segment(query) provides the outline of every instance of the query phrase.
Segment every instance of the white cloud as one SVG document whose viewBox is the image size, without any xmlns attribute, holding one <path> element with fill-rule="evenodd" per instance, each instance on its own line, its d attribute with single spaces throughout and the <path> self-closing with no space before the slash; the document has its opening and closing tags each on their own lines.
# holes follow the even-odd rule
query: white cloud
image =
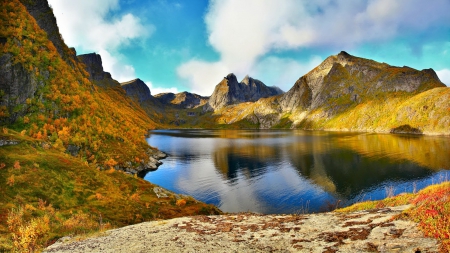
<svg viewBox="0 0 450 253">
<path fill-rule="evenodd" d="M 254 69 L 251 74 L 255 78 L 260 80 L 269 86 L 277 86 L 284 91 L 288 91 L 293 85 L 299 77 L 305 74 L 321 63 L 323 59 L 317 56 L 312 57 L 309 61 L 305 63 L 297 61 L 293 59 L 275 57 L 270 57 L 264 58 L 257 63 Z"/>
<path fill-rule="evenodd" d="M 154 95 L 162 93 L 168 93 L 168 92 L 176 94 L 177 93 L 179 93 L 178 89 L 175 87 L 165 88 L 157 87 L 153 87 L 153 83 L 149 81 L 145 81 L 144 83 L 148 86 L 152 95 Z"/>
<path fill-rule="evenodd" d="M 119 81 L 127 81 L 134 78 L 134 70 L 133 66 L 122 63 L 123 56 L 118 53 L 119 48 L 126 45 L 135 40 L 144 38 L 150 36 L 155 29 L 153 25 L 144 25 L 139 18 L 129 13 L 121 16 L 110 16 L 114 10 L 118 10 L 120 8 L 118 0 L 80 0 L 76 1 L 66 0 L 49 0 L 49 4 L 52 6 L 60 32 L 68 45 L 74 47 L 80 52 L 94 52 L 99 53 L 102 57 L 105 71 L 111 72 L 112 76 Z"/>
<path fill-rule="evenodd" d="M 439 78 L 442 82 L 448 86 L 450 86 L 450 69 L 443 69 L 435 72 L 437 73 L 437 74 Z"/>
<path fill-rule="evenodd" d="M 222 62 L 218 62 L 212 63 L 204 61 L 192 60 L 186 63 L 185 63 L 177 68 L 177 75 L 181 78 L 187 80 L 192 92 L 200 95 L 209 96 L 211 95 L 215 87 L 230 71 Z"/>
<path fill-rule="evenodd" d="M 315 1 L 281 0 L 276 1 L 270 0 L 211 0 L 205 19 L 208 33 L 208 40 L 210 44 L 220 55 L 220 60 L 216 62 L 203 62 L 196 59 L 184 64 L 179 68 L 183 69 L 196 63 L 202 62 L 200 70 L 196 71 L 179 73 L 181 78 L 187 79 L 194 88 L 208 87 L 206 83 L 210 80 L 211 73 L 201 71 L 212 69 L 217 70 L 218 65 L 238 75 L 244 75 L 252 70 L 266 54 L 274 51 L 295 50 L 313 47 L 318 48 L 326 47 L 338 51 L 352 48 L 366 42 L 382 42 L 404 33 L 425 31 L 430 28 L 438 26 L 448 21 L 448 13 L 450 9 L 450 0 L 432 0 L 428 1 L 416 0 L 382 0 L 362 1 L 358 0 L 338 1 L 325 0 Z M 223 72 L 215 76 L 221 76 L 227 73 Z M 217 80 L 208 85 L 216 84 Z"/>
<path fill-rule="evenodd" d="M 124 82 L 129 81 L 133 79 L 135 79 L 135 71 L 132 65 L 122 64 L 121 60 L 123 56 L 119 54 L 117 54 L 113 56 L 107 51 L 102 49 L 97 53 L 101 55 L 103 68 L 104 68 L 104 71 L 109 72 L 111 73 L 113 78 L 120 82 Z"/>
</svg>

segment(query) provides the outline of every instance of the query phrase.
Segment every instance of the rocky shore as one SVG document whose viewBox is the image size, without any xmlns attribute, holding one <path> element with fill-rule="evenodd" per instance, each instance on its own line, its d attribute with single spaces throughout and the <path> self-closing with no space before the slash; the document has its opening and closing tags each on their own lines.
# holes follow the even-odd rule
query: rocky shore
<svg viewBox="0 0 450 253">
<path fill-rule="evenodd" d="M 167 157 L 167 156 L 168 155 L 163 152 L 156 149 L 148 149 L 147 153 L 149 157 L 149 159 L 148 160 L 144 160 L 139 163 L 135 165 L 131 162 L 125 162 L 124 164 L 118 165 L 114 167 L 116 170 L 120 170 L 133 175 L 136 174 L 141 175 L 145 175 L 148 171 L 152 171 L 157 169 L 162 163 L 163 162 L 159 161 Z"/>
<path fill-rule="evenodd" d="M 81 240 L 76 238 L 64 237 L 49 247 L 43 252 L 438 252 L 438 242 L 431 238 L 425 238 L 413 222 L 394 218 L 409 206 L 395 207 L 349 213 L 338 213 L 334 212 L 304 215 L 271 215 L 243 214 L 187 217 L 142 223 L 104 232 L 94 237 Z"/>
</svg>

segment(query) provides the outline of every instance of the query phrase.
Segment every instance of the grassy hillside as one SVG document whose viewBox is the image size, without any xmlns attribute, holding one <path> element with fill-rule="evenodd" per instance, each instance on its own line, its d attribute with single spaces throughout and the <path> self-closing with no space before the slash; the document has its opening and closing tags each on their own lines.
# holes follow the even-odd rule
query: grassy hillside
<svg viewBox="0 0 450 253">
<path fill-rule="evenodd" d="M 216 214 L 221 212 L 216 208 L 196 201 L 190 197 L 177 195 L 167 192 L 167 197 L 158 198 L 154 190 L 156 186 L 144 180 L 113 169 L 106 171 L 100 171 L 85 162 L 46 145 L 41 141 L 16 132 L 11 130 L 4 129 L 0 135 L 0 140 L 16 140 L 19 144 L 0 147 L 0 177 L 2 181 L 0 185 L 0 251 L 5 250 L 17 249 L 25 252 L 40 248 L 65 235 L 86 234 L 109 228 L 119 227 L 144 221 L 200 214 Z"/>
<path fill-rule="evenodd" d="M 417 128 L 417 133 L 432 134 L 450 134 L 450 88 L 434 88 L 412 96 L 406 93 L 392 93 L 385 97 L 377 99 L 370 99 L 359 104 L 356 104 L 347 110 L 330 118 L 322 117 L 324 109 L 318 109 L 313 111 L 300 121 L 293 116 L 291 119 L 296 127 L 314 129 L 342 130 L 349 131 L 390 132 L 401 131 L 401 126 L 410 126 L 404 130 L 410 132 Z"/>
</svg>

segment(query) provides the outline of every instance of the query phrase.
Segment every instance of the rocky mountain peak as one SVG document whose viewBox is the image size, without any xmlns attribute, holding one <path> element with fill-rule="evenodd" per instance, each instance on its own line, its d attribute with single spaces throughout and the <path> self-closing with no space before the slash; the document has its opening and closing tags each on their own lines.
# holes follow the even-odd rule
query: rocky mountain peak
<svg viewBox="0 0 450 253">
<path fill-rule="evenodd" d="M 114 80 L 109 72 L 105 72 L 102 65 L 102 60 L 100 55 L 95 53 L 88 53 L 90 54 L 77 55 L 78 60 L 86 65 L 86 70 L 90 75 L 90 79 L 97 85 L 103 87 L 113 87 L 121 85 L 115 80 Z"/>
<path fill-rule="evenodd" d="M 151 92 L 147 85 L 141 80 L 139 78 L 135 79 L 134 79 L 127 82 L 120 83 L 120 84 L 125 91 L 127 96 L 131 97 L 131 98 L 140 103 L 153 99 Z"/>
<path fill-rule="evenodd" d="M 406 92 L 415 93 L 436 87 L 444 87 L 433 70 L 424 70 L 420 71 L 406 66 L 401 67 L 391 66 L 385 63 L 381 63 L 371 60 L 350 55 L 342 50 L 339 54 L 331 56 L 324 60 L 321 64 L 299 79 L 291 90 L 286 93 L 280 101 L 284 111 L 298 108 L 309 109 L 315 109 L 331 103 L 330 101 L 340 99 L 342 102 L 342 96 L 347 98 L 346 106 L 355 103 L 361 102 L 362 97 L 371 97 L 377 94 L 387 92 Z"/>
<path fill-rule="evenodd" d="M 247 75 L 246 75 L 242 81 L 240 82 L 247 85 L 249 85 L 251 83 L 252 79 L 252 78 Z"/>
<path fill-rule="evenodd" d="M 236 76 L 232 73 L 229 74 L 225 77 L 223 78 L 228 81 L 226 82 L 228 83 L 236 83 L 238 82 Z"/>
<path fill-rule="evenodd" d="M 338 56 L 345 57 L 353 57 L 345 51 L 341 51 L 338 55 Z"/>
<path fill-rule="evenodd" d="M 216 87 L 213 93 L 208 101 L 207 105 L 204 109 L 210 111 L 214 110 L 219 109 L 228 105 L 241 103 L 244 102 L 253 102 L 263 98 L 281 94 L 283 93 L 279 88 L 266 86 L 263 82 L 252 78 L 247 75 L 241 82 L 238 82 L 236 76 L 231 73 L 224 78 Z"/>
</svg>

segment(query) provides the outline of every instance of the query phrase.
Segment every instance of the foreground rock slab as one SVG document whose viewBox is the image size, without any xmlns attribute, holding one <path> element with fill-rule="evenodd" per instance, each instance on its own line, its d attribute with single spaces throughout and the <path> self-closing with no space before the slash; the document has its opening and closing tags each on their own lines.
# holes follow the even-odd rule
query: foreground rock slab
<svg viewBox="0 0 450 253">
<path fill-rule="evenodd" d="M 305 215 L 264 215 L 246 214 L 186 217 L 167 220 L 147 222 L 108 231 L 96 237 L 78 241 L 74 239 L 61 240 L 47 248 L 44 252 L 438 252 L 438 242 L 434 239 L 425 237 L 417 228 L 414 222 L 391 219 L 396 215 L 401 213 L 407 206 L 397 207 L 343 214 L 337 213 L 329 213 Z"/>
</svg>

